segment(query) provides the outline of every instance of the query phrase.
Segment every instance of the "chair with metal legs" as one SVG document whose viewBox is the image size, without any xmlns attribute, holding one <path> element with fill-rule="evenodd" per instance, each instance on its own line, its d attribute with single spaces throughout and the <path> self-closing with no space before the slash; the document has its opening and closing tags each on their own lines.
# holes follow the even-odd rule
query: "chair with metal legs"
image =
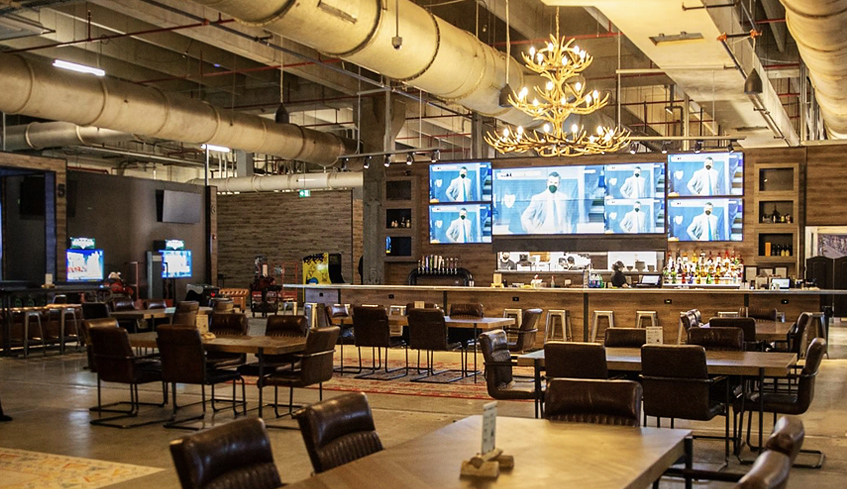
<svg viewBox="0 0 847 489">
<path fill-rule="evenodd" d="M 418 350 L 418 356 L 417 371 L 421 373 L 420 362 L 420 353 L 423 349 L 426 353 L 427 365 L 424 370 L 426 375 L 411 380 L 415 382 L 446 383 L 455 381 L 467 375 L 467 350 L 458 342 L 448 343 L 448 332 L 443 313 L 440 309 L 423 309 L 417 308 L 409 311 L 408 316 L 409 340 L 409 348 Z M 454 351 L 460 349 L 461 361 L 461 375 L 444 380 L 435 380 L 431 378 L 449 370 L 434 371 L 435 351 Z"/>
<path fill-rule="evenodd" d="M 362 368 L 361 359 L 361 348 L 372 347 L 372 372 L 358 375 L 357 378 L 367 378 L 375 380 L 392 380 L 408 374 L 403 368 L 389 369 L 389 348 L 405 346 L 401 338 L 391 336 L 386 308 L 379 306 L 357 306 L 353 308 L 354 337 L 356 346 L 359 350 L 359 367 Z M 383 360 L 381 355 L 383 347 L 385 350 L 384 373 L 377 373 L 382 367 Z M 408 364 L 408 352 L 406 348 L 406 364 Z M 404 371 L 403 373 L 393 374 L 399 371 Z M 377 355 L 379 360 L 377 364 Z"/>
<path fill-rule="evenodd" d="M 356 373 L 358 374 L 362 372 L 361 367 L 357 370 L 351 369 L 345 369 L 344 364 L 344 345 L 355 345 L 353 325 L 340 325 L 340 333 L 337 342 L 340 347 L 340 363 L 339 368 L 335 370 L 339 372 L 343 375 L 346 372 Z M 327 318 L 327 324 L 332 325 L 334 320 L 343 320 L 350 317 L 350 311 L 348 305 L 344 304 L 335 304 L 331 305 L 327 305 L 324 309 Z M 360 350 L 359 352 L 359 359 L 361 364 Z"/>
</svg>

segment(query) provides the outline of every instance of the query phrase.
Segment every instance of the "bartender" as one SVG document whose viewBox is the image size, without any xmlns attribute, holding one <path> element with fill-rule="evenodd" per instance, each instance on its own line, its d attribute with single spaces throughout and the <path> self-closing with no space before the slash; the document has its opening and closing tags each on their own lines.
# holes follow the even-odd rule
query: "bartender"
<svg viewBox="0 0 847 489">
<path fill-rule="evenodd" d="M 629 287 L 626 277 L 623 272 L 625 265 L 620 261 L 618 261 L 613 264 L 613 274 L 611 280 L 612 285 L 615 287 Z"/>
</svg>

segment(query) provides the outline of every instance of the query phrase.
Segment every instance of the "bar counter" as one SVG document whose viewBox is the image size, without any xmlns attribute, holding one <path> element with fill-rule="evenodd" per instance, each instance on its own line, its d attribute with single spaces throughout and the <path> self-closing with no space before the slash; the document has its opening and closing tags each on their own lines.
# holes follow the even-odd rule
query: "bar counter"
<svg viewBox="0 0 847 489">
<path fill-rule="evenodd" d="M 665 343 L 674 343 L 677 339 L 680 312 L 695 308 L 700 310 L 705 321 L 723 311 L 738 311 L 740 307 L 774 308 L 785 314 L 785 321 L 793 322 L 803 311 L 817 312 L 830 305 L 834 295 L 847 295 L 847 290 L 829 290 L 797 289 L 781 290 L 666 288 L 631 288 L 609 289 L 576 287 L 527 289 L 513 288 L 381 285 L 352 285 L 344 284 L 318 285 L 284 284 L 284 288 L 303 291 L 304 302 L 331 304 L 336 303 L 394 305 L 403 305 L 416 301 L 439 303 L 447 311 L 450 303 L 475 302 L 484 304 L 486 316 L 502 316 L 505 308 L 520 308 L 562 309 L 569 311 L 572 330 L 576 338 L 587 338 L 588 327 L 593 319 L 591 313 L 596 310 L 613 310 L 616 327 L 635 327 L 636 311 L 656 311 L 663 334 Z M 538 331 L 543 335 L 544 315 Z"/>
</svg>

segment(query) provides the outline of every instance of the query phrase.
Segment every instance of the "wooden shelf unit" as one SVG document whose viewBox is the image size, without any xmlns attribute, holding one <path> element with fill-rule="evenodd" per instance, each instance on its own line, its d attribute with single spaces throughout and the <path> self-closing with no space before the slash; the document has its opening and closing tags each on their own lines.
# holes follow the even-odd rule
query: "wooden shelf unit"
<svg viewBox="0 0 847 489">
<path fill-rule="evenodd" d="M 801 272 L 802 241 L 801 230 L 801 205 L 802 195 L 800 163 L 757 163 L 754 168 L 754 183 L 753 204 L 749 209 L 755 216 L 752 235 L 757 253 L 746 263 L 761 268 L 786 267 L 790 276 L 799 276 Z M 781 246 L 790 245 L 792 254 L 788 256 L 767 256 L 764 252 L 766 242 Z M 781 216 L 790 214 L 792 222 L 781 222 L 763 221 L 763 216 L 771 214 L 775 207 Z"/>
<path fill-rule="evenodd" d="M 382 227 L 386 241 L 386 247 L 385 262 L 416 262 L 419 254 L 418 248 L 420 223 L 416 219 L 419 214 L 417 211 L 418 191 L 417 179 L 413 176 L 407 177 L 390 177 L 385 179 L 385 197 Z M 399 225 L 402 217 L 411 221 L 408 227 Z M 391 249 L 393 253 L 388 253 L 388 241 L 389 237 L 391 241 Z M 391 227 L 396 220 L 398 227 Z"/>
</svg>

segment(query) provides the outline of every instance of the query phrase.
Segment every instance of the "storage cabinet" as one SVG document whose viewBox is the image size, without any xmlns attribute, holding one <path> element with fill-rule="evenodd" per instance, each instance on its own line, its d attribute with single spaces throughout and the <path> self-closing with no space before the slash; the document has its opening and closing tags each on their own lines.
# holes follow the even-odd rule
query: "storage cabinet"
<svg viewBox="0 0 847 489">
<path fill-rule="evenodd" d="M 800 275 L 799 261 L 801 257 L 800 228 L 799 222 L 801 195 L 799 163 L 758 163 L 755 168 L 756 181 L 754 191 L 754 204 L 753 209 L 756 214 L 754 228 L 757 250 L 754 262 L 759 268 L 767 268 L 786 267 L 789 275 Z"/>
<path fill-rule="evenodd" d="M 416 201 L 418 192 L 415 177 L 406 178 L 388 178 L 385 182 L 385 199 L 383 228 L 385 232 L 385 262 L 415 262 L 418 255 L 417 249 L 418 237 L 418 225 L 415 218 Z"/>
</svg>

